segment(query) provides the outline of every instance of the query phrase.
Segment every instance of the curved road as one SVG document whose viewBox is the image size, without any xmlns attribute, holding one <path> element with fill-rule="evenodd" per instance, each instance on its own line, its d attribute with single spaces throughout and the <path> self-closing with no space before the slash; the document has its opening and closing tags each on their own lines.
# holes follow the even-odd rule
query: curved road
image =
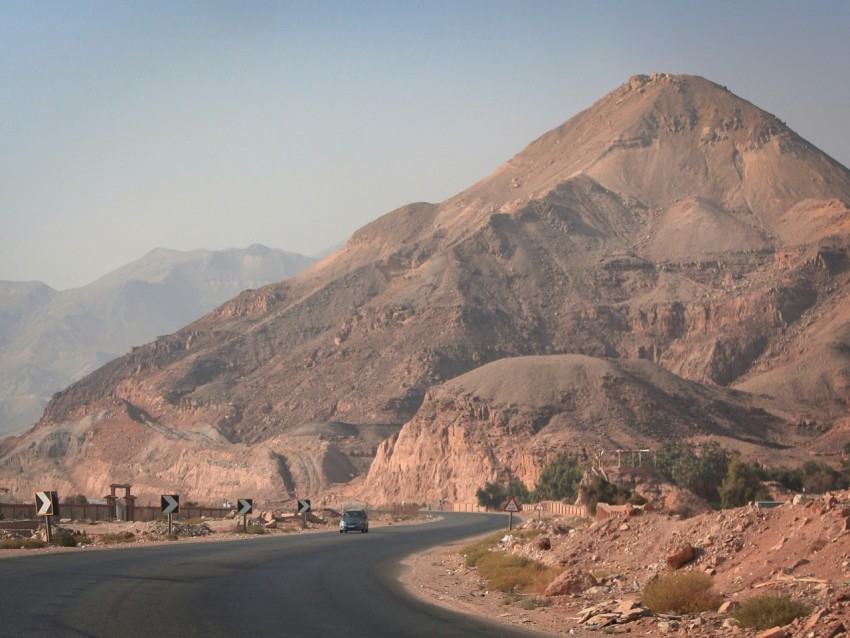
<svg viewBox="0 0 850 638">
<path fill-rule="evenodd" d="M 401 558 L 431 546 L 505 527 L 505 516 L 445 514 L 445 520 L 419 525 L 375 527 L 368 533 L 324 533 L 259 537 L 229 542 L 171 543 L 97 551 L 75 551 L 0 559 L 0 634 L 14 636 L 103 637 L 282 635 L 304 637 L 408 637 L 538 636 L 433 607 L 408 597 L 395 580 Z"/>
</svg>

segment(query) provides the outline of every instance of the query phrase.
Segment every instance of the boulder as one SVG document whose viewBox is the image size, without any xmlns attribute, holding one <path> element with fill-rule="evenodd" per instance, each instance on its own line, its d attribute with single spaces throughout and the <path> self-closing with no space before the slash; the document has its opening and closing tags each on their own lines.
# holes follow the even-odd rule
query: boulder
<svg viewBox="0 0 850 638">
<path fill-rule="evenodd" d="M 536 544 L 537 548 L 541 550 L 551 550 L 551 539 L 547 536 L 541 536 L 537 538 Z"/>
<path fill-rule="evenodd" d="M 598 585 L 598 581 L 590 574 L 585 572 L 570 570 L 566 570 L 552 581 L 547 587 L 545 591 L 545 596 L 560 596 L 580 593 L 594 586 Z"/>
<path fill-rule="evenodd" d="M 671 568 L 675 570 L 694 559 L 695 555 L 694 547 L 687 543 L 669 553 L 666 557 L 666 564 Z"/>
</svg>

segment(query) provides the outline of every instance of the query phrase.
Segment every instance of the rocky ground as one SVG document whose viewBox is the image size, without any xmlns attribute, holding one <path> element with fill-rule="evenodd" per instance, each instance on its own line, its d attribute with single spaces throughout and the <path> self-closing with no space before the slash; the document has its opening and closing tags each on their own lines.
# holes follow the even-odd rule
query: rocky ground
<svg viewBox="0 0 850 638">
<path fill-rule="evenodd" d="M 499 549 L 515 553 L 567 569 L 558 592 L 521 596 L 490 592 L 476 570 L 465 566 L 462 553 L 467 541 L 406 559 L 402 579 L 409 590 L 429 602 L 551 635 L 596 635 L 600 633 L 626 633 L 634 635 L 665 635 L 710 636 L 723 635 L 820 638 L 850 636 L 850 491 L 771 509 L 743 508 L 702 514 L 686 520 L 655 512 L 598 522 L 560 519 L 528 519 L 518 528 L 540 530 L 541 534 L 522 541 L 506 536 Z M 671 565 L 684 560 L 679 570 L 695 570 L 709 574 L 724 603 L 720 611 L 688 616 L 655 615 L 641 605 L 641 589 L 652 577 L 674 570 Z M 743 600 L 763 594 L 787 595 L 808 605 L 812 613 L 770 633 L 733 626 L 731 614 Z"/>
</svg>

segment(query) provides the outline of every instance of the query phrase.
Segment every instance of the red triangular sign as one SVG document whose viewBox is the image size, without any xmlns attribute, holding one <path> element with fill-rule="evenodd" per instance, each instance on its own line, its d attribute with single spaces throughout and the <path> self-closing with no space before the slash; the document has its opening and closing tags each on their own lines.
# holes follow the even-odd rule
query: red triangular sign
<svg viewBox="0 0 850 638">
<path fill-rule="evenodd" d="M 513 496 L 507 503 L 504 507 L 504 511 L 509 512 L 519 512 L 522 510 Z"/>
</svg>

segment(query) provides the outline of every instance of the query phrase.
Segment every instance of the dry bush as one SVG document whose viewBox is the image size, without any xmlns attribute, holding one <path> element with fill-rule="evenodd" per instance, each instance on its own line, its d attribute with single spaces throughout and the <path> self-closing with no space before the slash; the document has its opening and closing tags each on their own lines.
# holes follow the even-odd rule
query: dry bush
<svg viewBox="0 0 850 638">
<path fill-rule="evenodd" d="M 486 579 L 486 587 L 490 591 L 543 593 L 550 582 L 560 573 L 558 569 L 546 566 L 534 560 L 494 549 L 504 536 L 504 532 L 498 532 L 462 549 L 466 565 L 470 567 L 475 567 L 482 578 Z"/>
<path fill-rule="evenodd" d="M 101 535 L 99 538 L 99 542 L 106 544 L 115 544 L 135 542 L 137 540 L 135 535 L 131 532 L 125 531 L 123 532 L 109 533 Z"/>
<path fill-rule="evenodd" d="M 8 538 L 0 539 L 0 549 L 34 549 L 41 548 L 45 546 L 43 542 L 37 539 L 32 538 L 14 537 L 10 537 Z"/>
<path fill-rule="evenodd" d="M 243 533 L 255 535 L 263 535 L 268 533 L 267 529 L 260 525 L 249 524 L 247 527 L 238 527 L 237 531 L 240 533 Z"/>
<path fill-rule="evenodd" d="M 647 583 L 642 592 L 642 601 L 644 605 L 654 612 L 659 613 L 686 614 L 717 610 L 723 600 L 712 588 L 711 578 L 707 574 L 689 571 L 687 572 L 675 572 L 660 576 Z"/>
<path fill-rule="evenodd" d="M 60 547 L 76 547 L 78 544 L 78 537 L 72 534 L 65 532 L 59 532 L 52 537 L 52 545 Z"/>
<path fill-rule="evenodd" d="M 774 627 L 787 625 L 795 619 L 809 614 L 810 610 L 806 605 L 785 596 L 773 595 L 765 595 L 749 599 L 742 603 L 741 607 L 733 613 L 733 617 L 741 627 L 758 629 L 762 630 Z"/>
<path fill-rule="evenodd" d="M 487 590 L 507 592 L 516 591 L 526 592 L 543 593 L 548 585 L 558 574 L 559 570 L 551 568 L 529 558 L 497 551 L 491 551 L 481 556 L 475 564 L 479 574 L 487 581 Z"/>
</svg>

